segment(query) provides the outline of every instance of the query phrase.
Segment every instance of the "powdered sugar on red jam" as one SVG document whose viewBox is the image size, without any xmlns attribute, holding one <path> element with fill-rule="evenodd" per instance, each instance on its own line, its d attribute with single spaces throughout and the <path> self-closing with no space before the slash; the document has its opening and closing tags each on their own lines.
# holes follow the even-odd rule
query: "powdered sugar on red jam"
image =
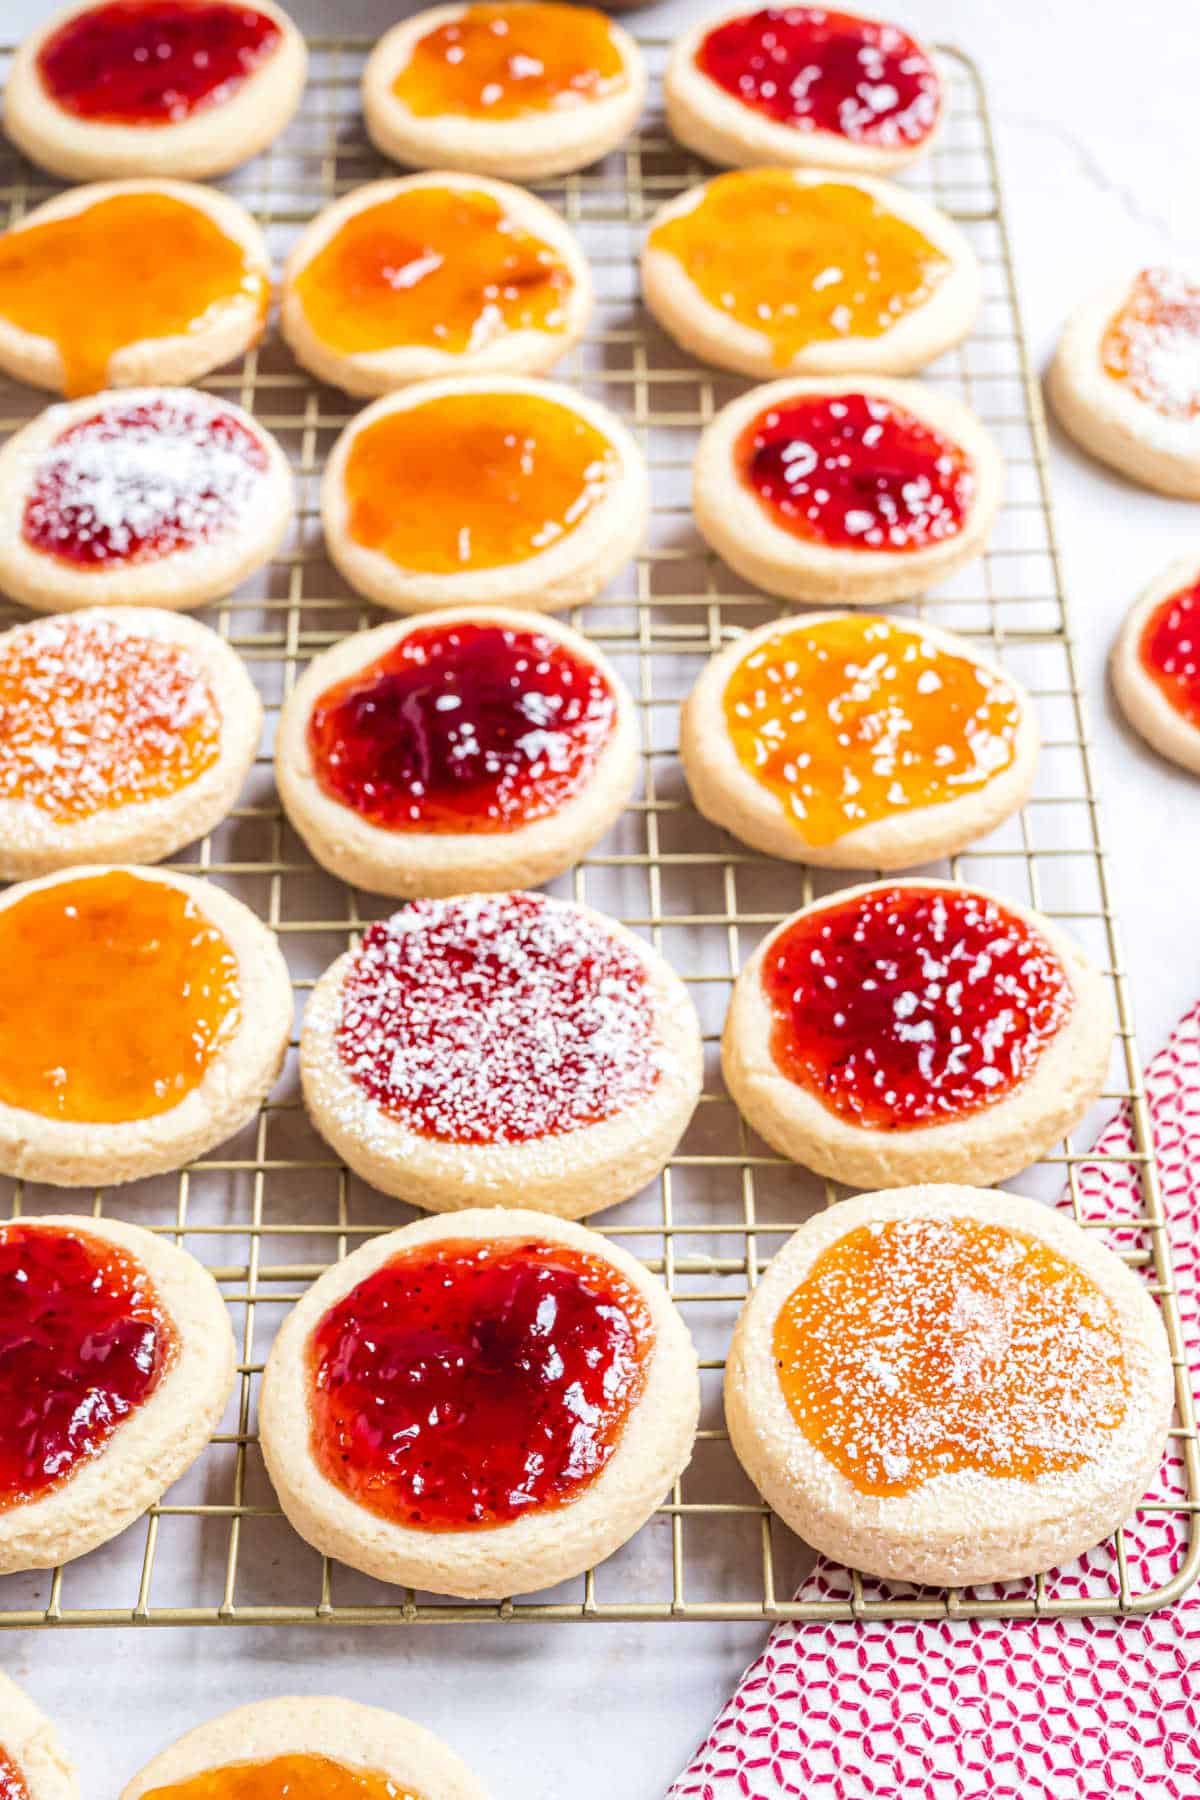
<svg viewBox="0 0 1200 1800">
<path fill-rule="evenodd" d="M 1126 382 L 1137 397 L 1168 419 L 1190 420 L 1200 414 L 1200 282 L 1175 269 L 1160 266 L 1143 269 L 1135 279 L 1122 308 L 1109 323 L 1101 347 L 1101 361 L 1108 375 Z"/>
<path fill-rule="evenodd" d="M 29 1800 L 28 1789 L 20 1769 L 4 1748 L 0 1747 L 0 1800 Z"/>
<path fill-rule="evenodd" d="M 647 1097 L 659 1077 L 660 1053 L 651 988 L 640 956 L 595 919 L 569 904 L 534 893 L 419 901 L 369 929 L 344 978 L 336 1047 L 353 1081 L 390 1116 L 413 1131 L 439 1140 L 475 1144 L 519 1142 L 571 1132 L 606 1120 Z"/>
</svg>

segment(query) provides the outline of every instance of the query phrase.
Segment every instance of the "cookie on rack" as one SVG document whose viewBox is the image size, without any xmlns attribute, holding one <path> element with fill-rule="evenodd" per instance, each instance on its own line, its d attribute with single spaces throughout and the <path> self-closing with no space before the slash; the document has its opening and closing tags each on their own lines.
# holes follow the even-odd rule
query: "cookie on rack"
<svg viewBox="0 0 1200 1800">
<path fill-rule="evenodd" d="M 382 395 L 413 382 L 456 373 L 542 373 L 581 340 L 593 307 L 591 273 L 572 232 L 556 212 L 528 191 L 484 177 L 437 170 L 359 186 L 320 213 L 301 233 L 284 268 L 281 331 L 299 362 L 318 378 L 357 395 Z"/>
<path fill-rule="evenodd" d="M 824 377 L 783 380 L 755 389 L 724 406 L 700 437 L 694 465 L 693 502 L 697 525 L 710 545 L 736 573 L 769 592 L 793 601 L 872 604 L 916 597 L 983 553 L 994 522 L 1004 480 L 1001 452 L 975 413 L 956 396 L 926 383 L 870 377 L 857 380 Z"/>
<path fill-rule="evenodd" d="M 0 370 L 32 385 L 80 397 L 103 389 L 190 382 L 245 352 L 261 336 L 270 300 L 270 263 L 263 233 L 247 211 L 234 199 L 210 187 L 177 181 L 132 179 L 74 187 L 34 209 L 0 236 Z"/>
<path fill-rule="evenodd" d="M 1190 499 L 1200 498 L 1200 266 L 1155 265 L 1109 282 L 1080 305 L 1067 321 L 1049 372 L 1048 393 L 1059 423 L 1084 450 L 1139 484 L 1165 494 Z"/>
<path fill-rule="evenodd" d="M 1114 693 L 1128 721 L 1157 752 L 1193 773 L 1200 774 L 1200 558 L 1177 560 L 1145 589 L 1127 615 L 1113 646 L 1110 665 Z"/>
<path fill-rule="evenodd" d="M 904 374 L 918 370 L 961 341 L 972 328 L 982 295 L 980 268 L 967 237 L 951 219 L 914 191 L 872 177 L 815 170 L 760 167 L 721 174 L 665 204 L 652 221 L 642 256 L 643 294 L 651 313 L 685 351 L 727 370 L 759 378 L 799 375 Z"/>
<path fill-rule="evenodd" d="M 83 1555 L 124 1531 L 188 1469 L 211 1439 L 234 1387 L 236 1352 L 229 1312 L 212 1276 L 191 1254 L 141 1227 L 99 1216 L 54 1215 L 0 1223 L 0 1446 L 0 1573 L 52 1567 Z"/>
<path fill-rule="evenodd" d="M 433 1212 L 477 1206 L 521 1205 L 572 1219 L 620 1203 L 659 1176 L 687 1126 L 702 1090 L 702 1048 L 698 1020 L 681 980 L 650 946 L 601 913 L 533 891 L 422 900 L 367 929 L 361 946 L 341 956 L 319 981 L 306 1009 L 301 1037 L 301 1070 L 305 1099 L 315 1126 L 350 1167 L 375 1187 Z"/>
<path fill-rule="evenodd" d="M 113 391 L 49 407 L 0 446 L 0 592 L 38 611 L 63 611 L 106 603 L 190 608 L 223 598 L 279 551 L 293 513 L 293 481 L 286 457 L 276 440 L 239 405 L 192 388 L 151 387 Z"/>
<path fill-rule="evenodd" d="M 285 703 L 276 735 L 275 767 L 280 796 L 290 821 L 321 865 L 357 887 L 402 898 L 536 886 L 563 873 L 583 857 L 618 819 L 635 787 L 640 751 L 632 696 L 614 669 L 581 634 L 538 615 L 491 607 L 458 609 L 349 636 L 312 662 Z"/>
<path fill-rule="evenodd" d="M 552 1587 L 593 1567 L 635 1535 L 668 1493 L 690 1459 L 700 1410 L 696 1351 L 667 1290 L 636 1258 L 591 1230 L 535 1212 L 490 1207 L 419 1222 L 371 1242 L 325 1272 L 285 1321 L 267 1360 L 260 1399 L 260 1435 L 265 1462 L 285 1514 L 302 1537 L 327 1555 L 385 1581 L 464 1598 L 495 1598 Z"/>
<path fill-rule="evenodd" d="M 755 1487 L 790 1527 L 825 1556 L 884 1579 L 954 1587 L 1028 1577 L 1067 1562 L 1106 1539 L 1133 1512 L 1158 1473 L 1172 1412 L 1175 1381 L 1163 1322 L 1146 1286 L 1120 1258 L 1066 1214 L 1025 1197 L 962 1186 L 923 1186 L 853 1197 L 808 1220 L 777 1255 L 752 1291 L 734 1332 L 725 1379 L 725 1412 L 733 1447 Z"/>
<path fill-rule="evenodd" d="M 979 890 L 942 881 L 912 879 L 879 882 L 835 893 L 799 910 L 767 936 L 737 977 L 721 1046 L 728 1091 L 748 1123 L 777 1151 L 836 1182 L 862 1189 L 961 1179 L 997 1183 L 1030 1166 L 1074 1126 L 1101 1092 L 1116 1024 L 1102 976 L 1051 919 Z"/>
<path fill-rule="evenodd" d="M 415 612 L 465 604 L 509 604 L 554 611 L 592 601 L 637 550 L 645 536 L 651 499 L 645 462 L 632 436 L 608 408 L 568 387 L 522 376 L 477 375 L 422 382 L 373 403 L 352 420 L 333 447 L 321 484 L 322 520 L 330 559 L 356 591 L 392 610 Z"/>
<path fill-rule="evenodd" d="M 17 881 L 86 863 L 155 863 L 213 829 L 231 809 L 253 763 L 261 732 L 262 704 L 244 663 L 227 642 L 199 622 L 149 608 L 113 607 L 26 622 L 0 636 L 0 878 Z"/>
<path fill-rule="evenodd" d="M 896 24 L 848 11 L 807 5 L 760 9 L 743 5 L 697 21 L 674 42 L 663 82 L 669 131 L 681 144 L 713 163 L 726 166 L 807 165 L 884 175 L 896 172 L 927 153 L 938 136 L 947 109 L 943 83 L 931 51 Z"/>
<path fill-rule="evenodd" d="M 76 0 L 28 36 L 14 56 L 5 93 L 5 127 L 10 138 L 34 163 L 69 181 L 145 176 L 200 179 L 223 174 L 266 148 L 294 116 L 304 85 L 308 57 L 303 37 L 275 0 L 97 0 Z"/>
<path fill-rule="evenodd" d="M 736 639 L 708 661 L 682 710 L 680 754 L 693 799 L 701 814 L 766 854 L 815 866 L 894 870 L 949 857 L 997 827 L 1026 801 L 1035 773 L 1040 739 L 1032 699 L 1004 670 L 964 640 L 925 623 L 860 613 L 826 613 L 775 621 Z"/>
<path fill-rule="evenodd" d="M 171 870 L 96 866 L 66 871 L 9 888 L 0 897 L 0 1174 L 65 1187 L 98 1187 L 176 1169 L 227 1139 L 253 1117 L 281 1068 L 292 1022 L 291 981 L 274 935 L 246 906 L 215 885 Z"/>
<path fill-rule="evenodd" d="M 379 39 L 364 70 L 362 96 L 368 133 L 380 153 L 408 167 L 456 169 L 525 182 L 541 181 L 583 168 L 618 147 L 635 128 L 645 98 L 646 78 L 642 53 L 631 36 L 597 9 L 547 0 L 486 0 L 482 3 L 439 5 L 402 20 Z"/>
<path fill-rule="evenodd" d="M 6 1675 L 0 1674 L 0 1788 L 14 1800 L 78 1800 L 79 1786 L 76 1772 L 60 1743 L 54 1726 L 37 1705 Z"/>
</svg>

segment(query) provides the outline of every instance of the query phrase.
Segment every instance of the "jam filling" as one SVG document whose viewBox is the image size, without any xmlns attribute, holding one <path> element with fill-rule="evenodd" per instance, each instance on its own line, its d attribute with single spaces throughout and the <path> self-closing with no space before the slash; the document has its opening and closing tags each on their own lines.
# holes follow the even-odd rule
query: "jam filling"
<svg viewBox="0 0 1200 1800">
<path fill-rule="evenodd" d="M 324 692 L 313 706 L 308 729 L 309 752 L 321 790 L 381 829 L 432 832 L 495 832 L 513 830 L 556 811 L 585 785 L 615 728 L 615 699 L 608 680 L 595 665 L 546 635 L 487 624 L 464 623 L 451 626 L 434 624 L 410 632 L 378 660 Z"/>
<path fill-rule="evenodd" d="M 961 446 L 902 407 L 874 396 L 848 392 L 794 399 L 764 411 L 744 428 L 734 448 L 735 465 L 742 484 L 755 494 L 774 523 L 797 538 L 835 548 L 904 553 L 957 537 L 976 494 L 973 464 Z"/>
<path fill-rule="evenodd" d="M 1137 398 L 1168 418 L 1187 420 L 1200 415 L 1200 284 L 1167 267 L 1150 267 L 1139 272 L 1123 305 L 1110 322 L 1101 344 L 1101 363 L 1109 377 L 1125 383 Z"/>
<path fill-rule="evenodd" d="M 856 615 L 785 627 L 757 645 L 733 670 L 723 692 L 724 722 L 741 767 L 780 801 L 809 844 L 829 844 L 860 827 L 976 791 L 1012 764 L 1021 706 L 1004 680 L 967 658 L 941 648 L 923 632 L 880 617 Z"/>
<path fill-rule="evenodd" d="M 181 122 L 199 110 L 226 102 L 274 51 L 283 35 L 275 21 L 251 6 L 229 0 L 108 0 L 68 19 L 44 41 L 36 61 L 44 90 L 61 109 L 89 122 L 131 126 L 153 126 Z"/>
<path fill-rule="evenodd" d="M 406 189 L 348 218 L 297 275 L 296 292 L 311 328 L 324 342 L 343 354 L 371 353 L 403 344 L 429 345 L 454 354 L 478 350 L 508 330 L 561 331 L 572 277 L 554 249 L 515 223 L 491 194 L 469 189 L 423 186 Z"/>
<path fill-rule="evenodd" d="M 594 918 L 570 905 L 533 892 L 418 902 L 368 929 L 344 981 L 338 1051 L 355 1084 L 388 1114 L 413 1131 L 443 1141 L 478 1144 L 528 1141 L 582 1129 L 627 1110 L 651 1093 L 660 1069 L 653 1003 L 644 965 L 638 955 Z"/>
<path fill-rule="evenodd" d="M 103 1451 L 119 1425 L 151 1397 L 176 1354 L 176 1332 L 144 1267 L 132 1255 L 104 1239 L 46 1225 L 17 1222 L 0 1227 L 0 1509 L 42 1498 L 68 1480 L 83 1464 Z"/>
<path fill-rule="evenodd" d="M 884 886 L 798 917 L 776 938 L 762 966 L 763 991 L 773 1015 L 770 1051 L 778 1069 L 847 1123 L 871 1130 L 905 1130 L 965 1119 L 1003 1099 L 1027 1077 L 1073 1010 L 1074 997 L 1061 961 L 1036 930 L 995 901 L 968 889 Z"/>
<path fill-rule="evenodd" d="M 439 575 L 509 566 L 544 552 L 573 532 L 608 492 L 616 471 L 616 454 L 607 435 L 572 410 L 542 395 L 499 391 L 448 394 L 386 414 L 356 433 L 347 456 L 344 479 L 350 536 L 365 548 L 377 550 L 401 568 Z"/>
<path fill-rule="evenodd" d="M 477 4 L 419 38 L 393 84 L 393 92 L 413 114 L 424 118 L 446 114 L 493 120 L 508 120 L 581 106 L 623 89 L 627 82 L 623 59 L 604 14 L 591 8 L 543 1 L 539 3 Z"/>
<path fill-rule="evenodd" d="M 776 1366 L 785 1402 L 798 1429 L 860 1493 L 904 1495 L 937 1477 L 967 1470 L 991 1477 L 1032 1481 L 1045 1474 L 1079 1469 L 1105 1457 L 1127 1408 L 1127 1379 L 1119 1327 L 1110 1302 L 1085 1272 L 1034 1237 L 969 1218 L 912 1218 L 879 1222 L 852 1230 L 823 1252 L 780 1310 L 773 1335 Z"/>
<path fill-rule="evenodd" d="M 313 1333 L 309 1354 L 313 1452 L 325 1477 L 368 1510 L 404 1526 L 439 1531 L 503 1525 L 533 1510 L 558 1507 L 576 1500 L 609 1463 L 643 1387 L 654 1332 L 645 1300 L 608 1261 L 561 1244 L 463 1239 L 414 1248 L 397 1255 L 330 1310 Z"/>
<path fill-rule="evenodd" d="M 769 8 L 733 18 L 707 32 L 696 53 L 696 64 L 706 76 L 736 99 L 775 122 L 803 131 L 825 131 L 858 143 L 899 151 L 923 143 L 936 125 L 940 107 L 940 82 L 935 68 L 920 46 L 897 26 L 819 7 Z"/>
<path fill-rule="evenodd" d="M 249 265 L 245 250 L 201 209 L 173 195 L 152 190 L 111 194 L 74 213 L 8 231 L 0 239 L 0 315 L 22 330 L 55 343 L 63 361 L 66 393 L 79 396 L 107 386 L 110 360 L 117 350 L 144 340 L 187 335 L 211 312 L 239 298 L 251 297 L 265 318 L 270 286 L 265 273 Z"/>
<path fill-rule="evenodd" d="M 228 943 L 188 894 L 164 882 L 114 870 L 37 888 L 0 910 L 0 1101 L 47 1118 L 85 1123 L 117 1123 L 158 1116 L 175 1106 L 201 1082 L 216 1050 L 236 1023 L 239 993 L 237 958 Z"/>
<path fill-rule="evenodd" d="M 42 455 L 23 517 L 22 536 L 28 545 L 82 570 L 148 562 L 203 544 L 241 525 L 250 516 L 268 464 L 262 440 L 230 413 L 200 397 L 169 396 L 136 403 L 114 401 L 60 433 Z"/>
<path fill-rule="evenodd" d="M 144 1800 L 423 1800 L 414 1789 L 381 1772 L 349 1766 L 323 1754 L 296 1752 L 253 1761 L 226 1764 L 205 1770 L 189 1778 L 147 1791 Z"/>
<path fill-rule="evenodd" d="M 0 1800 L 30 1800 L 28 1788 L 22 1772 L 17 1764 L 3 1747 L 0 1747 Z"/>
<path fill-rule="evenodd" d="M 60 823 L 69 823 L 119 807 L 166 797 L 186 788 L 215 763 L 220 752 L 221 716 L 205 672 L 186 647 L 145 636 L 109 620 L 61 616 L 33 622 L 0 641 L 0 798 L 29 804 Z"/>
<path fill-rule="evenodd" d="M 1169 597 L 1157 606 L 1145 623 L 1137 645 L 1140 664 L 1172 707 L 1191 724 L 1200 728 L 1200 582 Z"/>
<path fill-rule="evenodd" d="M 733 171 L 710 180 L 691 209 L 656 226 L 649 237 L 652 248 L 674 256 L 705 300 L 738 324 L 769 338 L 777 365 L 786 367 L 808 344 L 852 338 L 879 338 L 930 297 L 949 271 L 951 261 L 920 232 L 863 189 L 832 178 L 811 184 L 798 183 L 786 169 Z"/>
</svg>

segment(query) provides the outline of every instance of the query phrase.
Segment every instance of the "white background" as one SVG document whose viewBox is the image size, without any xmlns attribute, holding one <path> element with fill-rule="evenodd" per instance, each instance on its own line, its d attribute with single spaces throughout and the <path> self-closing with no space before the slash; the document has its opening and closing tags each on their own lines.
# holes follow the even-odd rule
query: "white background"
<svg viewBox="0 0 1200 1800">
<path fill-rule="evenodd" d="M 392 1706 L 444 1734 L 504 1800 L 659 1800 L 764 1635 L 758 1626 L 599 1626 L 537 1629 L 488 1626 L 379 1631 L 228 1631 L 29 1634 L 0 1639 L 0 1664 L 53 1713 L 81 1770 L 85 1796 L 113 1795 L 149 1755 L 187 1727 L 242 1700 L 289 1692 L 329 1692 Z M 924 36 L 960 42 L 982 65 L 995 117 L 1025 320 L 1038 363 L 1044 364 L 1064 313 L 1098 278 L 1173 250 L 1200 254 L 1200 183 L 1196 178 L 1195 85 L 1200 59 L 1200 22 L 1189 0 L 913 0 L 901 16 Z M 1068 586 L 1095 738 L 1114 881 L 1144 1054 L 1152 1051 L 1200 989 L 1196 784 L 1143 749 L 1114 715 L 1103 664 L 1117 621 L 1139 587 L 1172 557 L 1200 549 L 1200 509 L 1140 492 L 1104 475 L 1055 437 L 1053 479 Z M 410 9 L 391 0 L 291 0 L 298 22 L 314 32 L 379 31 Z M 3 36 L 15 36 L 48 14 L 46 0 L 0 0 Z M 681 0 L 637 13 L 638 24 L 663 36 L 698 9 Z"/>
</svg>

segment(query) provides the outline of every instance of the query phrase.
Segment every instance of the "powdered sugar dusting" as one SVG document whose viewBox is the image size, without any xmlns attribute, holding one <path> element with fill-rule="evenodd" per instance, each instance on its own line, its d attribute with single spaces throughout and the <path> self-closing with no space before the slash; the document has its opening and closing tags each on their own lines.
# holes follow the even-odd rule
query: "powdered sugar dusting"
<svg viewBox="0 0 1200 1800">
<path fill-rule="evenodd" d="M 1200 414 L 1200 284 L 1176 270 L 1162 266 L 1143 269 L 1133 283 L 1125 303 L 1108 326 L 1101 348 L 1102 364 L 1109 375 L 1127 382 L 1137 397 L 1168 418 L 1189 420 Z"/>
</svg>

